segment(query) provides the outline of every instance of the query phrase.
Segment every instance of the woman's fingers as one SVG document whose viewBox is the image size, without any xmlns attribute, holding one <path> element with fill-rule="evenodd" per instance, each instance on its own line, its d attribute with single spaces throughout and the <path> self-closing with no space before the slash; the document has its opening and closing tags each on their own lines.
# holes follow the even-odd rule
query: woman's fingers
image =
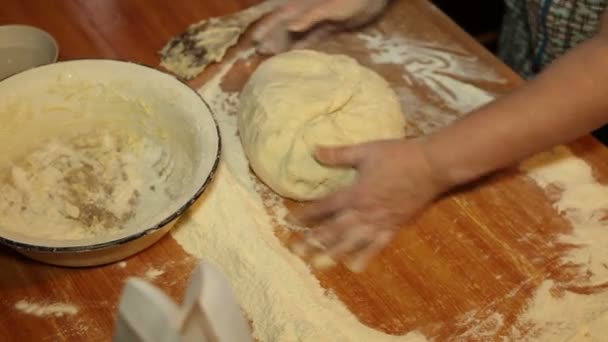
<svg viewBox="0 0 608 342">
<path fill-rule="evenodd" d="M 394 234 L 392 230 L 381 229 L 365 222 L 357 212 L 347 209 L 326 220 L 320 227 L 311 232 L 301 241 L 296 244 L 293 249 L 300 256 L 311 260 L 312 265 L 316 268 L 321 269 L 334 266 L 336 262 L 343 262 L 352 272 L 359 272 L 363 271 L 371 259 L 383 249 L 391 240 Z"/>
<path fill-rule="evenodd" d="M 340 8 L 337 8 L 335 1 L 316 1 L 315 6 L 310 6 L 298 16 L 293 18 L 288 25 L 288 29 L 293 32 L 304 32 L 309 30 L 321 23 L 329 20 L 333 20 L 340 16 L 335 13 L 340 11 Z"/>
<path fill-rule="evenodd" d="M 294 251 L 299 255 L 306 258 L 312 257 L 312 264 L 317 268 L 321 268 L 332 265 L 327 260 L 334 260 L 329 252 L 335 250 L 336 246 L 341 246 L 344 242 L 345 230 L 349 228 L 351 225 L 356 224 L 356 216 L 346 210 L 325 220 L 320 227 L 312 231 L 300 242 L 295 246 Z"/>
<path fill-rule="evenodd" d="M 358 273 L 363 271 L 367 266 L 372 258 L 374 258 L 392 239 L 395 233 L 391 230 L 384 230 L 377 233 L 372 239 L 368 240 L 369 242 L 362 250 L 354 250 L 344 263 L 347 268 L 353 272 Z"/>
<path fill-rule="evenodd" d="M 310 203 L 300 208 L 293 210 L 291 214 L 286 217 L 286 220 L 291 223 L 311 227 L 316 225 L 329 218 L 347 206 L 351 199 L 351 193 L 347 191 L 338 191 L 321 200 Z"/>
<path fill-rule="evenodd" d="M 316 160 L 321 164 L 332 167 L 356 167 L 361 161 L 364 156 L 365 158 L 365 143 L 360 145 L 356 145 L 333 147 L 318 147 L 315 151 L 314 155 Z"/>
<path fill-rule="evenodd" d="M 253 33 L 253 39 L 256 43 L 258 52 L 265 54 L 272 54 L 286 51 L 292 44 L 290 32 L 305 33 L 315 32 L 322 25 L 333 24 L 330 26 L 351 27 L 355 23 L 365 23 L 380 13 L 386 4 L 387 0 L 292 0 L 268 16 L 257 25 Z M 320 32 L 328 32 L 326 29 Z"/>
<path fill-rule="evenodd" d="M 287 50 L 291 45 L 291 40 L 288 27 L 290 23 L 317 6 L 318 0 L 312 0 L 310 1 L 291 1 L 270 14 L 257 25 L 252 34 L 253 41 L 255 42 L 257 51 L 262 54 L 276 54 Z"/>
</svg>

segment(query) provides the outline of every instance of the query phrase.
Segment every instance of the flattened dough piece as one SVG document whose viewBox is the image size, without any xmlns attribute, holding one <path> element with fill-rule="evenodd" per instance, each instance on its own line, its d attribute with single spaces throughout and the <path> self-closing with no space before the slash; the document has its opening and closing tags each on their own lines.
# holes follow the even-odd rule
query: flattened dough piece
<svg viewBox="0 0 608 342">
<path fill-rule="evenodd" d="M 310 50 L 294 50 L 273 57 L 262 63 L 248 81 L 241 94 L 238 122 L 241 141 L 252 168 L 261 180 L 281 196 L 301 201 L 317 199 L 352 183 L 356 175 L 355 170 L 350 168 L 331 168 L 320 164 L 312 155 L 316 146 L 335 146 L 348 145 L 384 139 L 401 138 L 405 135 L 405 122 L 397 96 L 384 79 L 373 71 L 361 65 L 355 59 L 342 55 L 331 55 Z"/>
</svg>

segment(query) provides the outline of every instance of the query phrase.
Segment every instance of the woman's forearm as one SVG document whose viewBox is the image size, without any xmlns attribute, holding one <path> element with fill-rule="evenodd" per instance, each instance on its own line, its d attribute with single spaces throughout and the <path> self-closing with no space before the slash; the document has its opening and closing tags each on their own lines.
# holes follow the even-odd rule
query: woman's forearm
<svg viewBox="0 0 608 342">
<path fill-rule="evenodd" d="M 462 184 L 496 170 L 510 165 L 530 155 L 547 149 L 555 145 L 573 140 L 599 127 L 608 120 L 608 41 L 603 37 L 598 36 L 572 50 L 534 79 L 512 93 L 485 106 L 452 125 L 436 132 L 427 137 L 425 145 L 429 160 L 439 170 L 450 185 Z"/>
</svg>

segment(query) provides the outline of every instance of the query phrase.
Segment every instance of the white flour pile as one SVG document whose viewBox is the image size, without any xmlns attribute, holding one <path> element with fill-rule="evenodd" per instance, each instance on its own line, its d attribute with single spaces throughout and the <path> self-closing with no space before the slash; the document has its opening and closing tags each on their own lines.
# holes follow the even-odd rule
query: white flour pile
<svg viewBox="0 0 608 342">
<path fill-rule="evenodd" d="M 34 315 L 40 317 L 50 316 L 61 317 L 65 315 L 74 315 L 78 313 L 78 308 L 73 305 L 64 303 L 36 303 L 30 302 L 26 300 L 21 300 L 16 302 L 14 307 L 19 311 L 28 314 Z"/>
<path fill-rule="evenodd" d="M 528 310 L 521 318 L 523 322 L 527 321 L 537 323 L 539 339 L 543 341 L 554 341 L 565 340 L 572 335 L 572 341 L 580 341 L 584 330 L 589 330 L 590 336 L 608 335 L 608 325 L 598 324 L 598 320 L 604 322 L 608 320 L 608 224 L 606 217 L 608 206 L 608 187 L 599 183 L 594 177 L 591 167 L 583 160 L 573 155 L 566 147 L 560 146 L 548 152 L 540 154 L 522 163 L 521 168 L 543 188 L 548 190 L 549 186 L 557 186 L 561 191 L 560 199 L 554 203 L 554 207 L 570 221 L 573 230 L 570 234 L 559 236 L 559 242 L 580 247 L 571 250 L 561 261 L 564 266 L 577 265 L 581 267 L 578 273 L 583 276 L 567 285 L 561 296 L 555 296 L 555 285 L 553 281 L 547 280 L 539 287 Z M 578 294 L 567 290 L 567 286 L 575 287 L 595 294 Z M 592 322 L 596 330 L 591 329 L 588 323 Z M 597 339 L 589 341 L 601 341 Z"/>
<path fill-rule="evenodd" d="M 24 234 L 49 239 L 77 239 L 115 233 L 142 219 L 142 213 L 149 215 L 150 209 L 159 210 L 174 197 L 179 189 L 172 189 L 167 181 L 173 172 L 174 162 L 162 145 L 130 132 L 96 130 L 69 137 L 58 138 L 47 142 L 5 170 L 4 176 L 0 174 L 0 223 L 3 228 Z"/>
<path fill-rule="evenodd" d="M 199 91 L 210 103 L 219 123 L 223 140 L 222 161 L 212 187 L 172 234 L 187 252 L 215 263 L 229 279 L 242 306 L 253 323 L 255 339 L 263 341 L 427 341 L 419 332 L 412 332 L 404 336 L 391 336 L 365 326 L 335 297 L 325 291 L 305 264 L 282 245 L 273 232 L 272 216 L 268 215 L 249 172 L 248 165 L 237 135 L 235 114 L 237 94 L 224 92 L 220 86 L 223 77 L 234 64 L 235 60 L 225 65 L 219 74 Z M 608 279 L 608 268 L 602 260 L 608 260 L 608 228 L 603 220 L 608 203 L 608 189 L 595 181 L 587 164 L 569 154 L 568 150 L 562 148 L 555 150 L 561 157 L 555 162 L 540 166 L 536 158 L 522 166 L 539 185 L 558 184 L 564 191 L 556 206 L 571 221 L 574 228 L 573 234 L 561 237 L 562 241 L 582 245 L 570 253 L 564 263 L 584 264 L 591 275 L 580 285 L 589 286 L 605 283 Z M 449 107 L 461 115 L 491 100 L 493 95 L 464 82 L 462 78 L 479 77 L 494 82 L 502 82 L 499 77 L 486 70 L 476 68 L 475 60 L 463 53 L 452 53 L 413 41 L 372 36 L 361 36 L 373 51 L 372 60 L 378 63 L 402 63 L 405 78 L 428 87 Z M 605 336 L 608 332 L 602 323 L 607 321 L 608 297 L 605 292 L 590 297 L 567 292 L 559 298 L 552 295 L 552 281 L 546 281 L 538 290 L 528 309 L 520 318 L 522 324 L 531 323 L 539 328 L 532 333 L 541 341 L 563 341 L 567 340 L 580 341 L 580 336 Z M 450 122 L 456 117 L 425 104 L 423 100 L 405 93 L 410 106 L 420 106 L 420 113 L 430 108 L 431 118 L 423 117 L 429 124 L 421 127 L 423 133 Z M 477 340 L 492 339 L 502 324 L 502 314 L 490 315 L 494 329 L 471 329 L 466 335 Z M 517 331 L 512 331 L 512 338 L 528 339 L 531 335 L 519 336 Z M 277 212 L 285 212 L 277 200 Z M 246 58 L 251 51 L 239 57 Z M 547 159 L 546 153 L 538 158 Z"/>
</svg>

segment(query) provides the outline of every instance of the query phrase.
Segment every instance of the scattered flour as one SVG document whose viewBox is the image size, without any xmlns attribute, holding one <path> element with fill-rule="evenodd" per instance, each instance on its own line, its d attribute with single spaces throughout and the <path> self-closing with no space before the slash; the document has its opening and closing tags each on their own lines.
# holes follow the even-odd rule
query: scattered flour
<svg viewBox="0 0 608 342">
<path fill-rule="evenodd" d="M 561 191 L 561 197 L 554 205 L 557 210 L 568 218 L 572 225 L 574 231 L 560 237 L 560 242 L 580 246 L 570 251 L 562 263 L 580 264 L 589 277 L 583 281 L 578 279 L 575 285 L 588 286 L 608 285 L 608 223 L 606 216 L 608 209 L 608 186 L 602 185 L 594 178 L 592 168 L 583 160 L 577 157 L 567 148 L 562 145 L 548 152 L 540 154 L 522 163 L 521 168 L 542 187 L 557 186 Z"/>
<path fill-rule="evenodd" d="M 424 337 L 415 331 L 403 336 L 391 336 L 365 326 L 334 296 L 328 296 L 304 262 L 287 250 L 273 233 L 271 220 L 249 174 L 248 164 L 237 135 L 236 127 L 235 106 L 226 106 L 225 100 L 236 96 L 226 94 L 220 87 L 221 79 L 233 66 L 234 61 L 225 65 L 219 74 L 200 91 L 204 98 L 209 100 L 220 126 L 223 145 L 223 157 L 212 186 L 201 200 L 192 208 L 191 214 L 171 233 L 187 252 L 215 263 L 229 279 L 241 304 L 252 321 L 255 338 L 262 341 L 425 341 Z"/>
<path fill-rule="evenodd" d="M 603 316 L 608 308 L 608 297 L 606 293 L 595 295 L 582 295 L 566 291 L 560 296 L 556 296 L 553 290 L 556 284 L 551 280 L 545 280 L 537 290 L 526 312 L 518 318 L 521 323 L 534 323 L 534 330 L 528 333 L 537 337 L 533 341 L 546 342 L 556 342 L 561 341 L 578 342 L 581 341 L 572 337 L 591 322 Z M 608 325 L 596 326 L 592 334 L 608 335 Z M 592 341 L 606 341 L 606 339 Z"/>
<path fill-rule="evenodd" d="M 485 339 L 492 340 L 500 330 L 503 326 L 504 322 L 504 317 L 501 313 L 497 312 L 492 313 L 492 314 L 480 321 L 474 319 L 475 313 L 473 312 L 467 317 L 469 321 L 462 321 L 463 326 L 467 326 L 469 323 L 474 322 L 473 327 L 465 332 L 465 333 L 459 336 L 459 339 L 463 341 L 470 340 L 474 340 Z"/>
<path fill-rule="evenodd" d="M 546 280 L 537 290 L 529 309 L 520 319 L 524 321 L 534 322 L 538 327 L 539 340 L 546 341 L 566 340 L 571 335 L 575 336 L 571 341 L 580 341 L 579 330 L 584 328 L 588 330 L 594 327 L 601 330 L 588 331 L 588 336 L 608 336 L 608 325 L 586 325 L 600 316 L 605 322 L 608 309 L 608 222 L 605 217 L 608 206 L 608 186 L 602 185 L 594 178 L 592 168 L 583 160 L 577 157 L 566 147 L 560 146 L 531 158 L 521 164 L 521 169 L 534 179 L 538 185 L 545 189 L 556 186 L 561 190 L 561 198 L 554 203 L 554 207 L 569 220 L 573 228 L 571 233 L 559 236 L 560 243 L 578 246 L 569 251 L 561 261 L 564 266 L 579 265 L 581 277 L 573 280 L 571 284 L 556 284 L 551 280 Z M 591 341 L 600 341 L 600 339 L 587 339 Z M 576 293 L 568 289 L 577 289 Z"/>
<path fill-rule="evenodd" d="M 146 271 L 145 276 L 145 278 L 151 281 L 155 280 L 157 278 L 165 273 L 165 271 L 160 269 L 154 268 L 150 268 Z"/>
<path fill-rule="evenodd" d="M 596 318 L 581 325 L 575 334 L 571 336 L 568 340 L 574 342 L 601 342 L 606 340 L 606 328 L 608 325 L 608 311 L 604 312 Z"/>
<path fill-rule="evenodd" d="M 64 303 L 52 303 L 48 304 L 44 303 L 36 303 L 30 302 L 26 300 L 21 300 L 16 303 L 14 307 L 18 310 L 24 313 L 34 315 L 40 317 L 50 316 L 61 317 L 65 315 L 74 315 L 78 313 L 79 309 L 73 305 Z"/>
<path fill-rule="evenodd" d="M 357 35 L 363 41 L 366 48 L 372 51 L 371 58 L 375 64 L 392 64 L 402 66 L 404 70 L 403 77 L 410 86 L 418 85 L 428 88 L 428 94 L 447 107 L 459 114 L 465 114 L 494 99 L 494 95 L 469 83 L 475 81 L 483 81 L 497 83 L 505 83 L 504 79 L 491 69 L 483 66 L 475 57 L 457 47 L 448 47 L 401 37 L 386 37 L 378 32 L 362 33 Z M 406 113 L 419 108 L 414 104 L 409 104 L 411 101 L 402 101 Z M 440 117 L 456 119 L 458 117 L 439 113 Z M 434 113 L 427 113 L 428 117 Z"/>
</svg>

